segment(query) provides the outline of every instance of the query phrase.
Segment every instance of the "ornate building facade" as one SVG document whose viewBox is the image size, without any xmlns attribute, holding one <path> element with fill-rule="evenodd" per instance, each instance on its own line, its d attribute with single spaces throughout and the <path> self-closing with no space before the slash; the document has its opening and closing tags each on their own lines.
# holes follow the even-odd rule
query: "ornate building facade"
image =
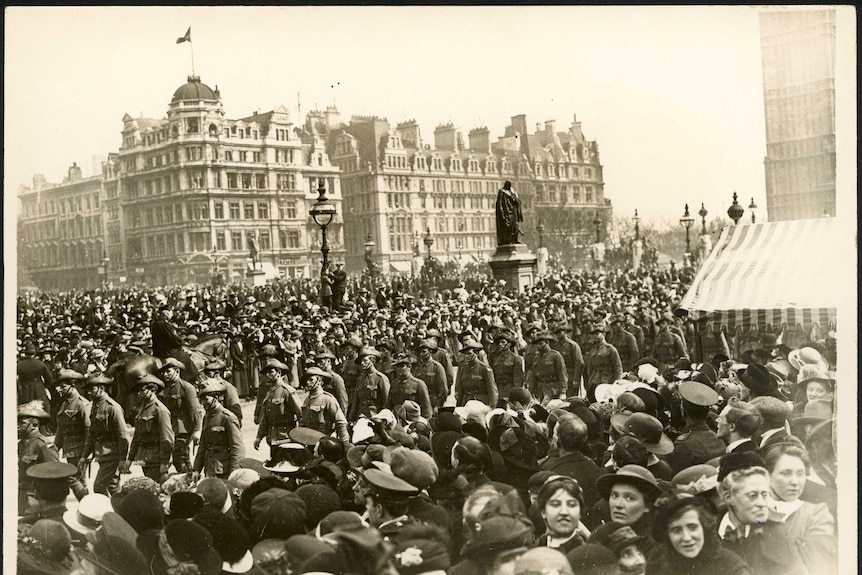
<svg viewBox="0 0 862 575">
<path fill-rule="evenodd" d="M 585 260 L 594 232 L 593 221 L 597 213 L 607 222 L 613 209 L 604 195 L 603 174 L 596 143 L 585 138 L 576 119 L 567 131 L 557 133 L 554 122 L 547 122 L 529 134 L 525 116 L 518 115 L 494 143 L 488 129 L 482 127 L 471 130 L 466 143 L 460 130 L 451 124 L 440 125 L 434 130 L 433 146 L 424 142 L 416 121 L 402 122 L 393 128 L 385 118 L 354 116 L 348 124 L 328 123 L 328 150 L 333 163 L 341 169 L 341 181 L 344 198 L 346 262 L 349 271 L 358 271 L 364 264 L 365 251 L 370 242 L 374 244 L 373 260 L 386 272 L 409 272 L 417 258 L 426 255 L 425 238 L 433 239 L 431 254 L 440 260 L 464 263 L 486 261 L 496 247 L 494 214 L 497 191 L 506 179 L 512 181 L 524 210 L 523 242 L 538 247 L 538 224 L 541 219 L 545 230 L 543 241 L 554 253 L 566 253 L 573 260 Z"/>
<path fill-rule="evenodd" d="M 764 161 L 768 219 L 774 221 L 834 216 L 836 191 L 835 104 L 835 10 L 783 10 L 760 13 L 760 24 L 767 153 Z"/>
<path fill-rule="evenodd" d="M 319 180 L 323 179 L 327 195 L 342 214 L 339 170 L 330 164 L 322 139 L 295 127 L 285 107 L 232 121 L 226 118 L 218 89 L 213 90 L 194 76 L 189 81 L 175 91 L 164 119 L 123 117 L 122 147 L 103 164 L 103 176 L 87 179 L 97 189 L 102 188 L 102 227 L 96 234 L 109 259 L 108 279 L 113 283 L 161 285 L 210 282 L 216 276 L 228 281 L 242 281 L 250 263 L 251 237 L 257 240 L 260 263 L 269 276 L 306 277 L 320 273 L 319 230 L 307 214 L 316 197 Z M 343 258 L 343 222 L 338 216 L 328 230 L 332 260 Z M 65 287 L 84 287 L 90 284 L 72 283 Z"/>
</svg>

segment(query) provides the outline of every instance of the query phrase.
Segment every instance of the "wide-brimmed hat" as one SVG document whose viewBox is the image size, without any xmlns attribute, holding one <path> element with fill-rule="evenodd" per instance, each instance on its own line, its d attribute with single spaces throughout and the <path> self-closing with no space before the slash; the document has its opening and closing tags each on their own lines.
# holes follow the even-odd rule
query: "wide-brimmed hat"
<svg viewBox="0 0 862 575">
<path fill-rule="evenodd" d="M 287 371 L 291 368 L 285 364 L 277 359 L 273 357 L 268 357 L 264 363 L 261 367 L 261 372 L 264 372 L 270 369 L 276 369 L 279 371 Z"/>
<path fill-rule="evenodd" d="M 161 372 L 171 367 L 174 367 L 184 371 L 185 367 L 177 358 L 169 357 L 164 360 L 163 364 L 159 367 L 158 371 Z"/>
<path fill-rule="evenodd" d="M 146 374 L 133 383 L 130 388 L 130 392 L 136 392 L 139 387 L 146 384 L 151 384 L 156 386 L 159 391 L 163 390 L 165 386 L 161 379 L 154 375 L 150 374 Z"/>
<path fill-rule="evenodd" d="M 657 455 L 666 455 L 674 451 L 674 444 L 663 431 L 663 426 L 658 419 L 646 413 L 639 412 L 631 414 L 618 414 L 611 416 L 611 424 L 619 433 L 632 435 L 642 442 L 648 451 Z"/>
<path fill-rule="evenodd" d="M 777 386 L 765 367 L 755 364 L 749 364 L 739 377 L 740 381 L 756 395 L 773 395 L 777 394 Z"/>
<path fill-rule="evenodd" d="M 147 560 L 137 547 L 136 542 L 138 534 L 128 522 L 115 512 L 109 511 L 102 516 L 102 527 L 86 537 L 92 545 L 92 551 L 78 548 L 77 552 L 83 559 L 99 568 L 99 573 L 104 573 L 120 575 L 149 575 L 150 571 Z"/>
<path fill-rule="evenodd" d="M 78 503 L 76 509 L 68 509 L 63 515 L 63 521 L 68 528 L 80 534 L 85 535 L 93 532 L 102 525 L 102 519 L 105 514 L 113 510 L 110 499 L 106 495 L 99 493 L 91 493 L 83 497 Z"/>
<path fill-rule="evenodd" d="M 476 341 L 466 343 L 462 344 L 461 352 L 471 350 L 477 351 L 484 349 L 482 345 Z"/>
<path fill-rule="evenodd" d="M 18 547 L 17 557 L 20 564 L 30 572 L 54 575 L 67 575 L 79 570 L 79 563 L 73 550 L 71 537 L 69 532 L 63 524 L 55 520 L 41 519 L 30 525 L 23 524 L 18 527 L 17 539 Z"/>
<path fill-rule="evenodd" d="M 47 411 L 45 411 L 43 403 L 39 400 L 35 400 L 25 404 L 19 405 L 17 411 L 17 419 L 30 418 L 35 418 L 41 420 L 49 420 L 51 416 Z"/>
<path fill-rule="evenodd" d="M 608 474 L 600 476 L 596 481 L 596 487 L 604 499 L 609 499 L 612 487 L 618 483 L 623 483 L 635 486 L 645 494 L 643 495 L 656 497 L 662 492 L 655 477 L 648 469 L 637 465 L 626 465 L 619 469 L 613 474 Z"/>
<path fill-rule="evenodd" d="M 223 394 L 226 390 L 226 385 L 214 378 L 210 378 L 205 380 L 201 383 L 197 393 L 199 397 L 212 394 Z"/>
<path fill-rule="evenodd" d="M 821 366 L 813 364 L 808 364 L 803 366 L 798 375 L 799 381 L 797 385 L 797 389 L 806 389 L 809 382 L 818 382 L 829 388 L 830 390 L 834 389 L 835 384 L 835 380 L 829 375 L 827 371 L 821 368 Z"/>
<path fill-rule="evenodd" d="M 62 381 L 68 381 L 72 385 L 78 385 L 81 381 L 86 379 L 84 375 L 76 371 L 71 369 L 60 369 L 58 376 L 54 382 L 56 386 Z"/>
<path fill-rule="evenodd" d="M 332 378 L 330 373 L 317 367 L 312 366 L 307 369 L 303 374 L 301 380 L 304 384 L 310 377 L 314 376 L 318 376 L 324 379 L 328 380 Z"/>
<path fill-rule="evenodd" d="M 373 358 L 375 361 L 381 359 L 381 354 L 374 347 L 368 346 L 363 346 L 359 351 L 355 363 L 359 364 L 364 358 L 369 357 Z"/>
<path fill-rule="evenodd" d="M 672 478 L 672 483 L 676 486 L 677 490 L 684 491 L 695 495 L 705 493 L 717 488 L 717 481 L 718 469 L 712 465 L 706 464 L 696 464 L 683 469 Z"/>
<path fill-rule="evenodd" d="M 792 425 L 797 426 L 812 425 L 832 419 L 834 412 L 832 400 L 810 400 L 805 405 L 803 415 L 792 419 Z"/>
<path fill-rule="evenodd" d="M 829 367 L 828 362 L 824 359 L 821 353 L 816 349 L 812 347 L 801 347 L 801 348 L 790 351 L 787 356 L 791 365 L 798 370 L 801 370 L 803 365 L 819 365 L 825 372 Z"/>
</svg>

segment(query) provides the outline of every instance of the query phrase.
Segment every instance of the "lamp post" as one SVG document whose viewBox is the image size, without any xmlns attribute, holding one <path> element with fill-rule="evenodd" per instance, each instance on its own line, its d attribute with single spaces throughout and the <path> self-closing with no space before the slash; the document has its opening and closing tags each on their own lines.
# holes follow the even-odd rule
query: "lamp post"
<svg viewBox="0 0 862 575">
<path fill-rule="evenodd" d="M 744 210 L 737 200 L 737 194 L 735 191 L 733 194 L 733 201 L 732 205 L 728 208 L 727 213 L 729 217 L 733 220 L 735 226 L 737 225 L 743 214 Z"/>
<path fill-rule="evenodd" d="M 704 236 L 707 232 L 706 229 L 706 225 L 705 221 L 708 214 L 708 212 L 704 205 L 704 203 L 703 202 L 701 208 L 698 213 L 702 220 L 702 233 Z"/>
<path fill-rule="evenodd" d="M 365 253 L 364 257 L 369 274 L 373 277 L 374 270 L 373 267 L 373 251 L 376 244 L 373 240 L 371 233 L 368 233 L 366 240 L 364 244 Z"/>
<path fill-rule="evenodd" d="M 757 209 L 757 206 L 754 201 L 753 197 L 752 196 L 751 202 L 748 208 L 751 212 L 751 218 L 752 224 L 755 224 L 756 222 L 755 210 Z"/>
<path fill-rule="evenodd" d="M 641 218 L 639 217 L 637 208 L 635 210 L 634 215 L 632 219 L 633 219 L 635 227 L 635 239 L 636 241 L 640 239 L 639 232 L 639 222 Z"/>
<path fill-rule="evenodd" d="M 545 229 L 545 227 L 542 222 L 541 217 L 538 221 L 538 223 L 537 228 L 536 228 L 539 235 L 539 244 L 538 246 L 540 249 L 544 247 L 543 242 L 543 236 Z"/>
<path fill-rule="evenodd" d="M 598 212 L 596 212 L 595 218 L 593 221 L 594 227 L 595 225 L 596 237 L 596 244 L 600 243 L 600 229 L 602 222 L 598 214 Z"/>
<path fill-rule="evenodd" d="M 323 178 L 319 178 L 318 183 L 318 197 L 314 204 L 310 210 L 310 214 L 315 223 L 321 229 L 322 239 L 320 251 L 322 255 L 321 276 L 328 265 L 328 258 L 329 248 L 327 244 L 326 232 L 327 228 L 331 223 L 336 213 L 336 209 L 326 196 L 326 191 Z"/>
<path fill-rule="evenodd" d="M 426 247 L 427 259 L 430 260 L 432 256 L 431 255 L 431 249 L 435 241 L 430 232 L 430 227 L 426 227 L 426 232 L 423 238 L 423 242 Z"/>
<path fill-rule="evenodd" d="M 690 247 L 690 229 L 694 220 L 690 213 L 688 204 L 685 204 L 685 208 L 684 213 L 680 220 L 681 225 L 685 228 L 686 236 L 686 247 L 684 259 L 687 266 L 690 261 L 691 256 Z"/>
<path fill-rule="evenodd" d="M 104 277 L 104 288 L 107 289 L 108 285 L 108 268 L 110 261 L 110 259 L 105 251 L 103 251 L 103 257 L 101 261 L 103 269 Z"/>
</svg>

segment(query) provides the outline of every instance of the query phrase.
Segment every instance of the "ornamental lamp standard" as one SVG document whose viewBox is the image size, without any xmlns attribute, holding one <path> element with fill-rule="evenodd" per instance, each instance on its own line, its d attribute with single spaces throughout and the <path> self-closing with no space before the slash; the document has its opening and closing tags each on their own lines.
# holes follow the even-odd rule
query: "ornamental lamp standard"
<svg viewBox="0 0 862 575">
<path fill-rule="evenodd" d="M 602 222 L 598 214 L 598 212 L 596 212 L 595 218 L 592 223 L 594 224 L 596 232 L 596 244 L 600 243 L 600 230 Z"/>
<path fill-rule="evenodd" d="M 110 261 L 110 259 L 106 252 L 107 251 L 103 251 L 103 257 L 101 263 L 103 268 L 104 278 L 104 285 L 106 289 L 108 285 L 108 268 Z"/>
<path fill-rule="evenodd" d="M 635 239 L 636 241 L 640 239 L 639 232 L 639 222 L 641 218 L 639 217 L 637 208 L 635 210 L 633 218 L 633 220 L 635 228 Z"/>
<path fill-rule="evenodd" d="M 319 196 L 310 210 L 311 217 L 321 230 L 322 240 L 320 250 L 322 255 L 321 276 L 328 264 L 328 258 L 329 248 L 327 244 L 326 232 L 327 228 L 333 220 L 336 213 L 336 209 L 333 203 L 328 200 L 323 178 L 319 178 L 318 185 L 318 192 Z"/>
<path fill-rule="evenodd" d="M 702 202 L 702 206 L 698 213 L 702 220 L 702 235 L 706 235 L 707 231 L 706 229 L 706 225 L 705 221 L 708 214 L 709 213 Z"/>
<path fill-rule="evenodd" d="M 688 204 L 685 204 L 685 208 L 683 216 L 679 219 L 681 226 L 682 224 L 686 231 L 686 254 L 690 253 L 690 229 L 692 225 L 694 220 L 690 213 Z"/>
<path fill-rule="evenodd" d="M 757 209 L 757 205 L 755 203 L 753 198 L 752 196 L 751 202 L 748 208 L 751 212 L 751 220 L 752 224 L 755 224 L 756 222 L 755 210 Z"/>
<path fill-rule="evenodd" d="M 744 210 L 737 200 L 737 194 L 735 191 L 733 194 L 733 201 L 732 205 L 728 208 L 727 213 L 729 217 L 733 220 L 735 226 L 737 225 L 743 214 Z"/>
<path fill-rule="evenodd" d="M 543 246 L 544 248 L 543 241 L 543 236 L 545 229 L 545 227 L 542 222 L 541 217 L 538 221 L 538 223 L 537 228 L 536 228 L 539 235 L 539 246 L 540 250 Z"/>
<path fill-rule="evenodd" d="M 423 238 L 423 242 L 426 247 L 427 255 L 427 259 L 430 260 L 432 256 L 431 255 L 431 249 L 435 241 L 431 234 L 430 230 L 430 226 L 426 228 L 426 232 Z"/>
</svg>

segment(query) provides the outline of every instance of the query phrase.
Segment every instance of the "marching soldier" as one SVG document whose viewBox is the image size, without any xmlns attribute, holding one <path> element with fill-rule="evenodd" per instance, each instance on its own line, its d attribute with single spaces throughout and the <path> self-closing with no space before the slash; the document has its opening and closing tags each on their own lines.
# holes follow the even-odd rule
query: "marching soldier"
<svg viewBox="0 0 862 575">
<path fill-rule="evenodd" d="M 455 383 L 455 389 L 456 405 L 462 406 L 468 401 L 472 399 L 478 400 L 490 406 L 496 406 L 498 398 L 498 392 L 492 369 L 478 360 L 477 353 L 484 348 L 480 344 L 474 341 L 468 341 L 461 350 L 465 360 L 459 365 Z"/>
<path fill-rule="evenodd" d="M 282 385 L 293 388 L 285 380 L 285 374 L 291 369 L 286 364 L 273 357 L 269 357 L 265 361 L 261 369 L 262 379 L 255 408 L 254 423 L 260 425 L 262 419 L 264 402 L 269 392 L 277 386 Z"/>
<path fill-rule="evenodd" d="M 345 385 L 344 379 L 333 370 L 333 363 L 336 358 L 328 349 L 317 354 L 316 358 L 319 366 L 322 370 L 329 374 L 330 378 L 324 378 L 323 383 L 324 390 L 332 395 L 338 402 L 343 414 L 347 412 L 348 406 L 348 397 Z"/>
<path fill-rule="evenodd" d="M 565 364 L 568 382 L 569 395 L 580 395 L 581 383 L 585 365 L 580 346 L 575 341 L 568 337 L 567 328 L 561 325 L 554 329 L 555 341 L 551 343 L 551 348 L 559 353 L 563 358 Z"/>
<path fill-rule="evenodd" d="M 529 325 L 524 333 L 524 337 L 527 343 L 528 342 L 523 354 L 525 369 L 525 385 L 529 386 L 532 377 L 531 373 L 535 359 L 538 353 L 537 348 L 537 344 L 534 338 L 542 329 L 536 325 Z"/>
<path fill-rule="evenodd" d="M 592 344 L 585 357 L 586 375 L 587 379 L 586 384 L 587 397 L 590 402 L 595 402 L 595 388 L 602 383 L 612 383 L 622 377 L 622 368 L 617 350 L 605 341 L 606 327 L 600 323 L 594 323 L 590 328 L 589 338 Z"/>
<path fill-rule="evenodd" d="M 191 468 L 191 464 L 188 444 L 197 445 L 201 437 L 201 420 L 203 416 L 202 409 L 197 397 L 196 389 L 193 385 L 181 379 L 180 374 L 183 367 L 182 363 L 173 357 L 168 357 L 158 372 L 166 383 L 164 391 L 160 394 L 160 398 L 171 414 L 171 424 L 174 435 L 174 445 L 172 457 L 175 468 L 179 472 L 188 472 Z"/>
<path fill-rule="evenodd" d="M 205 477 L 217 477 L 225 480 L 232 471 L 239 467 L 239 461 L 245 457 L 244 445 L 238 419 L 232 412 L 223 408 L 219 397 L 224 394 L 226 387 L 216 379 L 207 379 L 202 382 L 198 395 L 205 412 L 203 421 L 200 442 L 193 466 L 195 474 L 203 473 Z"/>
<path fill-rule="evenodd" d="M 428 389 L 432 412 L 436 412 L 442 405 L 449 393 L 448 381 L 445 370 L 442 364 L 435 360 L 432 356 L 437 349 L 437 344 L 430 338 L 422 341 L 419 346 L 419 360 L 413 365 L 412 370 L 413 375 L 423 381 Z"/>
<path fill-rule="evenodd" d="M 447 382 L 447 388 L 451 389 L 454 383 L 454 368 L 451 357 L 447 350 L 441 344 L 444 340 L 441 331 L 434 329 L 429 329 L 426 334 L 427 339 L 434 343 L 436 347 L 432 351 L 432 358 L 443 366 Z"/>
<path fill-rule="evenodd" d="M 636 317 L 634 308 L 628 307 L 625 312 L 623 328 L 634 336 L 639 350 L 640 354 L 644 354 L 646 351 L 644 330 L 636 322 Z"/>
<path fill-rule="evenodd" d="M 523 359 L 513 351 L 515 340 L 513 336 L 505 332 L 500 332 L 495 338 L 496 353 L 492 355 L 491 366 L 500 398 L 507 398 L 512 387 L 523 387 L 525 378 Z"/>
<path fill-rule="evenodd" d="M 260 410 L 260 424 L 254 444 L 255 450 L 259 449 L 259 445 L 262 439 L 266 438 L 271 448 L 276 441 L 289 439 L 289 430 L 297 426 L 297 422 L 301 417 L 302 411 L 294 390 L 281 377 L 281 373 L 287 370 L 287 366 L 274 358 L 269 358 L 265 364 L 263 373 L 265 377 L 268 390 L 261 403 Z"/>
<path fill-rule="evenodd" d="M 356 389 L 350 403 L 350 411 L 347 418 L 351 421 L 356 421 L 360 415 L 373 416 L 385 407 L 390 389 L 389 379 L 375 367 L 375 363 L 381 356 L 377 350 L 371 347 L 363 347 L 355 361 L 360 365 L 362 371 L 357 379 Z"/>
<path fill-rule="evenodd" d="M 347 420 L 339 404 L 335 397 L 323 389 L 323 384 L 331 375 L 328 371 L 315 367 L 311 367 L 303 374 L 302 381 L 303 388 L 308 394 L 302 406 L 301 425 L 330 436 L 335 432 L 339 440 L 347 444 L 349 440 L 347 429 Z"/>
<path fill-rule="evenodd" d="M 396 406 L 401 406 L 406 399 L 416 402 L 420 407 L 422 417 L 427 419 L 431 417 L 431 403 L 428 389 L 424 381 L 413 376 L 411 372 L 411 358 L 404 353 L 395 359 L 395 377 L 391 383 L 390 392 L 385 406 L 391 410 Z"/>
<path fill-rule="evenodd" d="M 80 457 L 84 454 L 87 433 L 89 432 L 91 403 L 79 393 L 75 386 L 85 380 L 84 376 L 72 370 L 61 369 L 55 383 L 56 389 L 63 402 L 58 412 L 57 419 L 57 431 L 54 442 L 55 446 L 63 451 L 63 455 L 68 463 L 76 467 L 76 475 L 71 478 L 70 485 L 75 496 L 79 500 L 88 493 L 83 472 L 77 468 Z"/>
<path fill-rule="evenodd" d="M 135 419 L 135 430 L 129 451 L 129 458 L 124 461 L 121 470 L 123 474 L 129 473 L 132 460 L 140 461 L 144 475 L 160 483 L 166 478 L 169 470 L 174 443 L 174 434 L 171 425 L 171 413 L 157 397 L 157 393 L 164 389 L 163 381 L 152 375 L 145 375 L 132 386 L 131 391 L 137 394 L 141 408 Z"/>
<path fill-rule="evenodd" d="M 673 315 L 665 311 L 656 321 L 657 332 L 655 337 L 651 355 L 659 362 L 659 373 L 663 374 L 667 369 L 675 364 L 681 357 L 689 358 L 682 341 L 678 336 L 670 331 L 670 327 L 674 321 Z"/>
<path fill-rule="evenodd" d="M 225 391 L 223 405 L 224 407 L 235 414 L 240 422 L 240 426 L 242 426 L 242 409 L 237 388 L 223 377 L 224 371 L 227 367 L 226 363 L 220 359 L 209 363 L 204 366 L 204 378 L 216 378 L 221 383 L 225 385 Z"/>
<path fill-rule="evenodd" d="M 99 465 L 98 472 L 93 484 L 94 492 L 112 496 L 118 490 L 119 484 L 118 469 L 120 462 L 125 460 L 128 454 L 129 444 L 123 410 L 107 393 L 107 386 L 113 383 L 112 379 L 103 375 L 98 375 L 87 380 L 83 385 L 84 393 L 91 402 L 89 428 L 84 450 L 77 464 L 81 473 L 88 467 L 91 455 Z"/>
<path fill-rule="evenodd" d="M 59 454 L 57 448 L 41 432 L 41 426 L 47 423 L 50 419 L 50 415 L 44 408 L 40 401 L 36 400 L 19 406 L 17 414 L 18 424 L 18 488 L 18 507 L 19 513 L 23 513 L 29 506 L 28 497 L 34 493 L 35 487 L 32 477 L 27 474 L 28 469 L 36 464 L 59 461 Z"/>
<path fill-rule="evenodd" d="M 624 371 L 630 371 L 635 362 L 640 358 L 640 351 L 635 336 L 625 329 L 626 320 L 624 314 L 615 314 L 611 320 L 611 332 L 609 338 L 609 343 L 616 348 L 620 358 L 621 366 Z"/>
<path fill-rule="evenodd" d="M 562 354 L 550 348 L 550 344 L 555 338 L 548 332 L 543 332 L 536 335 L 535 340 L 537 354 L 534 360 L 531 373 L 530 390 L 534 397 L 541 398 L 541 402 L 544 406 L 552 399 L 562 399 L 566 398 L 567 382 L 566 366 Z"/>
</svg>

